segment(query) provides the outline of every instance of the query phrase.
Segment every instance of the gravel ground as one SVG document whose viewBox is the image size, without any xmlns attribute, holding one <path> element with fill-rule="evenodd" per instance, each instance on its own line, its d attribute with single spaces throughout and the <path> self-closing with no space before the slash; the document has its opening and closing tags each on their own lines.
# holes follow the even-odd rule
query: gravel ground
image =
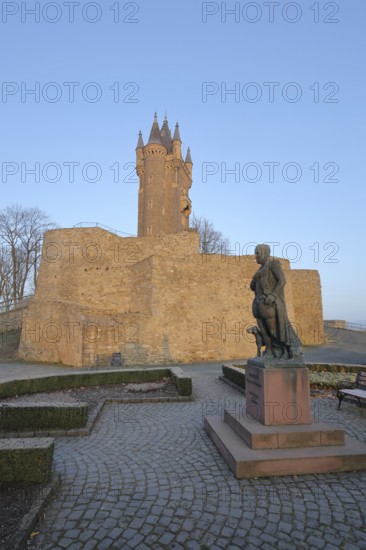
<svg viewBox="0 0 366 550">
<path fill-rule="evenodd" d="M 1 400 L 0 403 L 29 402 L 65 402 L 69 403 L 84 402 L 89 403 L 89 414 L 103 398 L 136 398 L 136 396 L 161 397 L 178 397 L 177 389 L 168 377 L 160 382 L 137 384 L 126 384 L 90 387 L 91 388 L 77 388 L 60 391 L 17 396 Z M 0 483 L 0 549 L 4 549 L 7 542 L 16 531 L 22 519 L 29 510 L 31 505 L 44 486 L 43 484 L 27 483 L 21 483 Z"/>
<path fill-rule="evenodd" d="M 138 395 L 148 395 L 148 397 L 177 397 L 178 393 L 174 384 L 172 383 L 170 378 L 166 378 L 159 382 L 135 384 L 126 384 L 73 388 L 66 390 L 16 396 L 1 400 L 0 403 L 8 403 L 27 402 L 31 403 L 44 402 L 58 402 L 71 403 L 86 402 L 89 406 L 89 414 L 99 404 L 100 400 L 105 398 L 116 399 L 134 398 Z"/>
</svg>

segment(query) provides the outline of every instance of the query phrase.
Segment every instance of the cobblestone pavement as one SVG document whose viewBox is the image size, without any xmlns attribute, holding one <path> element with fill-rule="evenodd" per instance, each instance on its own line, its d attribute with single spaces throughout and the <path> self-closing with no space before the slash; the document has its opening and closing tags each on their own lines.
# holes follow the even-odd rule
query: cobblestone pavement
<svg viewBox="0 0 366 550">
<path fill-rule="evenodd" d="M 39 534 L 28 542 L 31 549 L 112 549 L 135 548 L 139 550 L 156 549 L 291 549 L 366 549 L 365 509 L 366 495 L 366 472 L 322 475 L 293 476 L 264 479 L 236 480 L 203 429 L 203 415 L 222 412 L 225 406 L 229 408 L 242 407 L 243 397 L 218 379 L 219 365 L 187 367 L 193 378 L 195 401 L 186 403 L 139 404 L 132 405 L 112 404 L 105 408 L 90 437 L 58 439 L 56 443 L 55 468 L 61 474 L 62 482 L 59 494 L 47 509 L 45 518 L 38 527 Z M 338 413 L 335 400 L 313 399 L 314 419 L 342 424 L 350 435 L 366 440 L 366 411 L 346 402 Z"/>
</svg>

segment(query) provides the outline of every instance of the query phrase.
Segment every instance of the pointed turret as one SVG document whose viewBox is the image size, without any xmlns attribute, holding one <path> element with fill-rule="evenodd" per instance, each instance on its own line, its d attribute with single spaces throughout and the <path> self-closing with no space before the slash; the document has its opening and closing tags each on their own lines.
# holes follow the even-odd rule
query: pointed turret
<svg viewBox="0 0 366 550">
<path fill-rule="evenodd" d="M 185 160 L 185 164 L 186 163 L 194 164 L 192 162 L 190 150 L 190 147 L 188 147 L 186 156 Z"/>
<path fill-rule="evenodd" d="M 136 149 L 139 149 L 144 147 L 143 139 L 141 129 L 139 133 L 138 141 Z"/>
<path fill-rule="evenodd" d="M 191 156 L 190 147 L 188 147 L 185 159 L 185 164 L 191 179 L 192 179 L 192 173 L 193 165 Z M 191 186 L 191 183 L 190 184 Z"/>
<path fill-rule="evenodd" d="M 160 132 L 163 144 L 164 144 L 170 154 L 172 151 L 172 138 L 170 129 L 168 123 L 167 117 L 165 116 L 164 122 L 161 128 Z"/>
<path fill-rule="evenodd" d="M 177 121 L 175 128 L 174 136 L 173 137 L 173 141 L 179 140 L 181 142 L 179 127 L 179 125 Z"/>
<path fill-rule="evenodd" d="M 181 141 L 178 122 L 177 121 L 175 128 L 175 130 L 173 138 L 173 146 L 172 148 L 174 157 L 178 159 L 182 159 L 181 150 Z"/>
<path fill-rule="evenodd" d="M 161 136 L 157 119 L 157 114 L 155 113 L 154 117 L 154 121 L 152 127 L 147 145 L 152 144 L 158 144 L 163 145 L 162 137 Z"/>
<path fill-rule="evenodd" d="M 143 159 L 143 150 L 144 146 L 141 129 L 139 133 L 138 141 L 136 149 L 136 157 L 137 165 L 138 167 L 141 163 Z"/>
</svg>

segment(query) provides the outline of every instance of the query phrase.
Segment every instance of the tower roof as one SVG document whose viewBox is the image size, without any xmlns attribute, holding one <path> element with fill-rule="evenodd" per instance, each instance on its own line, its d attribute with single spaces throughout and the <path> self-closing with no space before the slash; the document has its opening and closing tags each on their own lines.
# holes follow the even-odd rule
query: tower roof
<svg viewBox="0 0 366 550">
<path fill-rule="evenodd" d="M 179 125 L 177 121 L 175 128 L 174 136 L 173 137 L 173 141 L 177 140 L 181 141 L 179 129 Z"/>
<path fill-rule="evenodd" d="M 186 156 L 185 161 L 186 163 L 190 163 L 193 164 L 192 162 L 190 150 L 190 147 L 188 147 Z"/>
<path fill-rule="evenodd" d="M 138 141 L 136 149 L 143 148 L 144 146 L 142 134 L 141 129 L 139 133 Z"/>
<path fill-rule="evenodd" d="M 157 119 L 157 115 L 155 112 L 154 119 L 154 120 L 147 145 L 150 144 L 159 144 L 163 145 L 162 137 L 161 136 Z"/>
<path fill-rule="evenodd" d="M 163 143 L 166 147 L 169 153 L 170 152 L 172 151 L 172 139 L 171 132 L 169 127 L 167 118 L 165 117 L 163 124 L 161 128 L 160 133 L 162 140 Z"/>
</svg>

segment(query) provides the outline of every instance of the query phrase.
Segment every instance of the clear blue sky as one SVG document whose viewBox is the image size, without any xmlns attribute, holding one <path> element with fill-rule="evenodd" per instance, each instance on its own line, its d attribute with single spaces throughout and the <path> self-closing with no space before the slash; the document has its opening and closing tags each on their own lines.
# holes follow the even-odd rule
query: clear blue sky
<svg viewBox="0 0 366 550">
<path fill-rule="evenodd" d="M 207 217 L 241 251 L 251 242 L 276 242 L 275 255 L 298 258 L 292 268 L 318 269 L 322 280 L 325 317 L 359 321 L 366 319 L 364 281 L 365 255 L 361 245 L 365 206 L 365 37 L 366 3 L 362 0 L 323 2 L 224 2 L 226 9 L 240 8 L 235 14 L 226 13 L 220 2 L 145 0 L 134 2 L 75 2 L 72 10 L 70 3 L 40 2 L 39 22 L 17 2 L 2 3 L 1 42 L 2 59 L 1 146 L 2 174 L 0 208 L 14 203 L 42 208 L 62 228 L 82 222 L 96 221 L 134 235 L 137 227 L 137 177 L 130 178 L 139 129 L 147 140 L 155 110 L 161 124 L 166 111 L 171 128 L 179 121 L 184 151 L 190 145 L 194 167 L 191 197 L 195 214 Z M 40 181 L 23 169 L 32 167 L 39 162 Z M 72 182 L 70 163 L 77 163 Z M 37 96 L 24 92 L 35 88 Z M 238 173 L 225 175 L 225 168 Z M 30 10 L 36 2 L 26 2 Z"/>
</svg>

